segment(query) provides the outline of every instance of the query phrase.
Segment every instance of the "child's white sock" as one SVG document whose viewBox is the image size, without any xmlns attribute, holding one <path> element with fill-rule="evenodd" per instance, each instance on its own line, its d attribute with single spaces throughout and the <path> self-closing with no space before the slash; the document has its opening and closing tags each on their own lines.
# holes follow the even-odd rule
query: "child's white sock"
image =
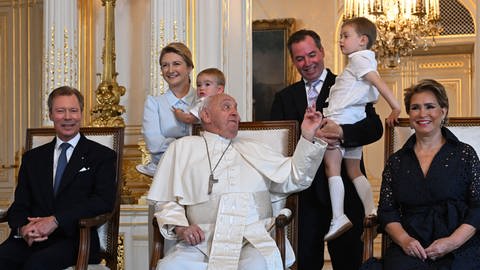
<svg viewBox="0 0 480 270">
<path fill-rule="evenodd" d="M 332 218 L 336 218 L 344 214 L 344 193 L 345 193 L 343 184 L 342 179 L 340 176 L 333 176 L 328 178 L 328 182 L 331 200 L 332 210 Z"/>
<path fill-rule="evenodd" d="M 373 194 L 370 183 L 369 182 L 367 178 L 363 175 L 361 175 L 353 180 L 353 183 L 360 198 L 363 204 L 365 210 L 365 214 L 366 216 L 370 215 L 374 213 L 375 205 L 373 199 Z"/>
</svg>

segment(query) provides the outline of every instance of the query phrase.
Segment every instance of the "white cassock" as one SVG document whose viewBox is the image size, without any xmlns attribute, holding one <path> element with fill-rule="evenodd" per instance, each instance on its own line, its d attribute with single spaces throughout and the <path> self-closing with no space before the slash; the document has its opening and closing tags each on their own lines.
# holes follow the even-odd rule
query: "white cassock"
<svg viewBox="0 0 480 270">
<path fill-rule="evenodd" d="M 283 269 L 279 251 L 267 230 L 272 222 L 272 202 L 287 194 L 300 191 L 309 187 L 322 160 L 327 144 L 317 139 L 314 144 L 301 137 L 297 145 L 294 155 L 290 158 L 284 156 L 265 145 L 245 138 L 234 138 L 231 145 L 227 150 L 230 141 L 212 133 L 204 132 L 203 137 L 197 136 L 184 137 L 171 144 L 160 161 L 147 198 L 151 202 L 155 204 L 155 214 L 162 234 L 166 239 L 177 240 L 173 226 L 187 226 L 195 223 L 204 231 L 206 240 L 196 246 L 192 246 L 181 240 L 159 263 L 157 269 L 231 270 L 242 269 Z M 207 141 L 212 170 L 226 150 L 213 174 L 218 183 L 213 184 L 212 193 L 208 194 L 210 170 L 204 137 Z"/>
</svg>

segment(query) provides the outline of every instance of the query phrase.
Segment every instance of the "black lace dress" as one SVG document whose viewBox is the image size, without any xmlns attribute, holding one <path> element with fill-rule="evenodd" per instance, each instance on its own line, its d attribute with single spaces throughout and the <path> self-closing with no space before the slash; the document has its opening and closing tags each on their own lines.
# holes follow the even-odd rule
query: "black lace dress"
<svg viewBox="0 0 480 270">
<path fill-rule="evenodd" d="M 461 142 L 446 128 L 442 128 L 442 135 L 446 138 L 446 142 L 433 159 L 426 176 L 424 176 L 413 148 L 416 140 L 415 135 L 411 136 L 402 148 L 390 157 L 384 170 L 378 213 L 380 228 L 384 228 L 389 222 L 400 222 L 406 231 L 426 248 L 435 240 L 449 235 L 462 224 L 470 224 L 478 230 L 480 226 L 480 168 L 479 159 L 473 148 L 469 145 Z M 434 261 L 428 259 L 425 261 L 406 255 L 398 245 L 392 244 L 388 249 L 384 257 L 384 270 L 430 269 L 456 269 L 461 270 L 480 269 L 480 238 L 477 232 L 472 238 L 459 248 L 441 258 Z"/>
</svg>

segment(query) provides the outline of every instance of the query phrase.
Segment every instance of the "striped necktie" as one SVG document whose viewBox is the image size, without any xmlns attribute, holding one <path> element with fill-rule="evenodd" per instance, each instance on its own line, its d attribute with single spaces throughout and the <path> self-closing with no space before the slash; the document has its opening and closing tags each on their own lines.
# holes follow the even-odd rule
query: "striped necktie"
<svg viewBox="0 0 480 270">
<path fill-rule="evenodd" d="M 308 106 L 311 106 L 316 100 L 318 96 L 318 91 L 317 93 L 316 88 L 322 80 L 318 80 L 311 82 L 307 83 L 306 88 L 307 86 L 307 96 Z"/>
<path fill-rule="evenodd" d="M 58 159 L 55 177 L 54 188 L 54 194 L 56 195 L 58 191 L 63 173 L 68 162 L 67 159 L 66 154 L 67 150 L 71 145 L 68 143 L 63 143 L 60 145 L 61 151 L 61 153 Z"/>
</svg>

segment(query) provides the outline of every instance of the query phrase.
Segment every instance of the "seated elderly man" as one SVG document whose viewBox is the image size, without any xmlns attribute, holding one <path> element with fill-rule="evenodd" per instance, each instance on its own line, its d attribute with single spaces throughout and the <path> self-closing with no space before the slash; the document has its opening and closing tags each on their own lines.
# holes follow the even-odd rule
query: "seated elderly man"
<svg viewBox="0 0 480 270">
<path fill-rule="evenodd" d="M 237 138 L 239 118 L 236 101 L 230 95 L 220 94 L 206 99 L 200 114 L 204 130 L 203 136 L 190 136 L 179 139 L 171 144 L 160 161 L 147 199 L 155 205 L 155 213 L 161 232 L 166 239 L 179 240 L 178 244 L 159 263 L 157 269 L 258 269 L 283 269 L 280 253 L 267 229 L 272 221 L 272 209 L 270 193 L 285 194 L 301 191 L 310 185 L 321 162 L 327 145 L 324 141 L 314 137 L 322 122 L 322 115 L 311 108 L 307 109 L 301 126 L 302 134 L 293 156 L 288 158 L 270 148 L 252 140 Z"/>
</svg>

